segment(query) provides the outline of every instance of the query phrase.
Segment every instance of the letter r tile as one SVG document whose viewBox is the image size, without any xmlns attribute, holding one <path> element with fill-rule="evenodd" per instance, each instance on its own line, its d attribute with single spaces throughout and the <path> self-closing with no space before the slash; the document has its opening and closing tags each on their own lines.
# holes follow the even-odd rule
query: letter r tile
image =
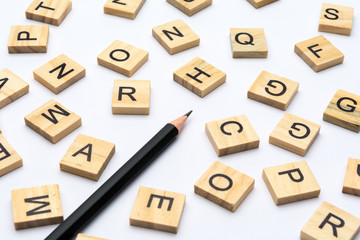
<svg viewBox="0 0 360 240">
<path fill-rule="evenodd" d="M 181 218 L 185 203 L 186 194 L 183 194 L 165 191 L 144 187 L 140 187 L 132 210 L 130 216 L 130 225 L 158 230 L 173 233 L 177 233 Z"/>
<path fill-rule="evenodd" d="M 278 166 L 265 168 L 262 175 L 265 183 L 276 205 L 279 205 L 311 198 L 318 197 L 320 193 L 320 187 L 317 182 L 310 169 L 306 161 L 300 161 L 298 162 L 291 163 Z"/>
<path fill-rule="evenodd" d="M 194 185 L 194 192 L 199 195 L 211 201 L 232 212 L 235 212 L 240 205 L 246 198 L 254 188 L 255 180 L 252 178 L 216 160 L 205 173 L 201 177 Z"/>
<path fill-rule="evenodd" d="M 329 203 L 324 201 L 303 228 L 302 228 L 300 236 L 301 240 L 340 240 L 338 239 L 347 240 L 353 240 L 358 235 L 360 228 L 360 219 Z"/>
<path fill-rule="evenodd" d="M 11 193 L 14 225 L 16 230 L 43 226 L 47 225 L 56 224 L 63 222 L 63 216 L 61 203 L 60 196 L 59 187 L 56 183 L 56 185 L 48 185 L 37 187 L 28 188 L 13 190 Z"/>
</svg>

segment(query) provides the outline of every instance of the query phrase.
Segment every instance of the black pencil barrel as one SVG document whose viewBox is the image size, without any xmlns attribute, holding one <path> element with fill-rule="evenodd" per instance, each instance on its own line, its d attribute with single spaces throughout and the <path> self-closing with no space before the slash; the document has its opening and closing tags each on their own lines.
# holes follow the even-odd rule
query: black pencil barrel
<svg viewBox="0 0 360 240">
<path fill-rule="evenodd" d="M 178 134 L 178 129 L 171 124 L 167 124 L 150 140 L 130 159 L 116 172 L 96 191 L 61 224 L 44 240 L 67 240 L 77 233 L 90 221 L 95 217 L 98 212 L 103 208 L 146 167 L 158 154 L 162 152 L 165 148 Z"/>
</svg>

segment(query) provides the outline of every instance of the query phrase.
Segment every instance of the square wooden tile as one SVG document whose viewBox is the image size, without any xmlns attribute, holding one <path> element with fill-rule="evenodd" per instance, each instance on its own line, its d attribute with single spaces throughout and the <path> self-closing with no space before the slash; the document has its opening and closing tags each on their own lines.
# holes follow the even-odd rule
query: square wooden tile
<svg viewBox="0 0 360 240">
<path fill-rule="evenodd" d="M 76 238 L 75 240 L 106 240 L 106 239 L 94 237 L 79 233 Z"/>
<path fill-rule="evenodd" d="M 168 53 L 172 55 L 199 45 L 200 43 L 200 39 L 190 28 L 184 21 L 180 20 L 174 20 L 176 21 L 169 22 L 165 24 L 152 28 L 152 34 L 157 41 L 165 48 Z"/>
<path fill-rule="evenodd" d="M 143 187 L 140 187 L 130 216 L 130 225 L 135 226 L 153 229 L 173 233 L 177 233 L 181 218 L 185 203 L 185 194 L 176 193 L 172 192 Z"/>
<path fill-rule="evenodd" d="M 204 97 L 211 92 L 221 85 L 226 82 L 226 74 L 200 58 L 197 57 L 191 61 L 177 70 L 173 73 L 173 77 L 174 81 L 180 84 L 200 97 Z"/>
<path fill-rule="evenodd" d="M 57 94 L 73 84 L 82 78 L 86 76 L 86 71 L 84 67 L 79 64 L 65 55 L 66 54 L 61 54 L 39 68 L 33 71 L 33 75 L 35 80 L 36 80 L 46 87 L 54 93 Z"/>
<path fill-rule="evenodd" d="M 297 92 L 299 85 L 299 83 L 277 75 L 270 73 L 266 71 L 262 71 L 249 90 L 247 94 L 248 98 L 255 100 L 268 105 L 282 110 L 286 110 L 286 109 L 294 97 Z"/>
<path fill-rule="evenodd" d="M 342 90 L 338 90 L 329 104 L 325 111 L 323 115 L 323 120 L 355 132 L 360 132 L 360 106 L 359 108 L 360 100 L 360 96 Z"/>
<path fill-rule="evenodd" d="M 104 6 L 104 13 L 121 17 L 134 20 L 144 4 L 146 0 L 130 0 L 132 1 L 124 0 L 107 0 L 107 1 Z"/>
<path fill-rule="evenodd" d="M 217 155 L 220 156 L 226 155 L 243 151 L 253 149 L 259 147 L 259 138 L 249 121 L 245 115 L 241 115 L 219 120 L 206 123 L 205 127 L 205 131 Z"/>
<path fill-rule="evenodd" d="M 31 19 L 37 21 L 43 22 L 58 26 L 60 25 L 71 10 L 72 8 L 72 4 L 71 0 L 34 0 L 27 9 L 25 13 L 26 13 L 26 17 L 27 19 Z"/>
<path fill-rule="evenodd" d="M 111 159 L 115 152 L 115 144 L 88 136 L 81 134 L 79 134 L 74 141 L 60 162 L 60 170 L 74 174 L 83 177 L 96 181 L 98 180 Z"/>
<path fill-rule="evenodd" d="M 286 112 L 284 116 L 270 135 L 269 139 L 269 143 L 289 151 L 297 154 L 301 156 L 305 156 L 310 147 L 313 143 L 318 135 L 320 130 L 320 125 L 309 121 Z"/>
<path fill-rule="evenodd" d="M 188 16 L 191 16 L 197 13 L 212 4 L 212 0 L 194 0 L 196 1 L 190 0 L 192 1 L 186 0 L 167 0 L 168 4 L 169 3 L 184 13 Z"/>
<path fill-rule="evenodd" d="M 146 51 L 135 47 L 131 45 L 118 40 L 115 40 L 112 44 L 101 53 L 97 58 L 98 64 L 104 67 L 117 72 L 126 76 L 130 77 L 147 61 L 149 57 L 149 53 Z"/>
<path fill-rule="evenodd" d="M 0 132 L 0 176 L 2 176 L 22 166 L 23 162 L 21 156 L 14 150 L 1 133 L 1 129 Z"/>
<path fill-rule="evenodd" d="M 317 182 L 305 160 L 297 162 L 291 163 L 273 167 L 269 167 L 264 169 L 262 175 L 264 181 L 276 205 L 279 205 L 303 200 L 318 197 L 320 193 L 320 187 Z"/>
<path fill-rule="evenodd" d="M 216 160 L 205 173 L 201 177 L 194 185 L 194 192 L 199 195 L 211 201 L 232 212 L 235 212 L 240 205 L 250 193 L 254 189 L 255 180 L 252 178 Z"/>
<path fill-rule="evenodd" d="M 150 102 L 151 82 L 148 80 L 115 80 L 114 85 L 112 101 L 112 114 L 133 114 L 148 115 L 150 110 Z"/>
<path fill-rule="evenodd" d="M 56 143 L 76 129 L 81 126 L 81 118 L 77 115 L 64 107 L 59 103 L 54 100 L 50 100 L 26 116 L 25 117 L 25 124 L 39 134 L 51 142 Z"/>
<path fill-rule="evenodd" d="M 342 192 L 344 193 L 351 194 L 356 196 L 360 196 L 360 160 L 358 159 L 350 158 L 349 157 L 347 166 L 346 171 Z"/>
<path fill-rule="evenodd" d="M 248 2 L 256 8 L 259 8 L 274 2 L 278 0 L 247 0 Z"/>
<path fill-rule="evenodd" d="M 11 26 L 10 34 L 8 44 L 8 53 L 46 53 L 47 49 L 49 34 L 49 25 L 19 25 L 17 26 Z"/>
<path fill-rule="evenodd" d="M 316 72 L 318 72 L 336 65 L 343 63 L 344 59 L 343 53 L 341 52 L 324 37 L 321 35 L 316 37 L 303 41 L 299 43 L 295 44 L 295 53 L 301 58 Z"/>
<path fill-rule="evenodd" d="M 56 185 L 47 185 L 39 187 L 26 188 L 22 189 L 14 190 L 11 192 L 13 215 L 14 225 L 16 230 L 43 226 L 47 225 L 56 224 L 63 222 L 63 215 L 60 197 L 59 187 L 56 183 Z"/>
<path fill-rule="evenodd" d="M 268 54 L 268 49 L 263 28 L 231 28 L 230 30 L 231 42 L 232 46 L 233 58 L 267 58 Z"/>
<path fill-rule="evenodd" d="M 353 19 L 354 13 L 354 8 L 350 7 L 324 3 L 323 2 L 322 6 L 319 25 L 318 30 L 322 32 L 326 32 L 340 34 L 350 36 L 352 28 Z"/>
<path fill-rule="evenodd" d="M 323 240 L 336 240 L 340 239 L 347 240 L 353 240 L 358 234 L 360 227 L 360 219 L 352 215 L 329 203 L 324 201 L 316 211 L 311 218 L 302 229 L 300 238 L 303 240 L 312 240 L 316 239 Z"/>
<path fill-rule="evenodd" d="M 0 71 L 0 109 L 4 107 L 14 101 L 18 99 L 29 92 L 29 84 L 27 83 L 18 76 L 8 69 L 6 68 L 5 68 Z"/>
</svg>

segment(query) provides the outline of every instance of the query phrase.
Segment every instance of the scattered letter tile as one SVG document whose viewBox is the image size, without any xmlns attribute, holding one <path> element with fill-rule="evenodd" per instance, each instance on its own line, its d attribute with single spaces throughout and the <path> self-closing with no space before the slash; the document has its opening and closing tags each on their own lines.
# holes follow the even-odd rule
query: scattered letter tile
<svg viewBox="0 0 360 240">
<path fill-rule="evenodd" d="M 134 20 L 142 7 L 144 4 L 146 0 L 130 0 L 132 1 L 126 0 L 107 0 L 107 1 L 104 6 L 104 13 Z"/>
<path fill-rule="evenodd" d="M 320 18 L 319 26 L 318 30 L 322 32 L 326 32 L 345 35 L 350 36 L 352 28 L 353 18 L 354 12 L 354 8 L 350 7 L 343 6 L 325 3 L 323 3 L 322 6 Z"/>
<path fill-rule="evenodd" d="M 197 0 L 193 1 L 175 0 L 167 0 L 168 4 L 169 3 L 184 13 L 189 16 L 191 16 L 197 13 L 212 4 L 212 0 Z"/>
<path fill-rule="evenodd" d="M 14 101 L 18 99 L 29 92 L 29 84 L 24 81 L 7 68 L 0 70 L 0 109 L 4 107 Z"/>
<path fill-rule="evenodd" d="M 345 178 L 343 186 L 343 193 L 351 194 L 356 196 L 360 196 L 360 160 L 358 159 L 349 158 L 346 171 Z"/>
<path fill-rule="evenodd" d="M 268 49 L 263 28 L 231 28 L 230 30 L 233 58 L 267 58 L 268 54 Z"/>
<path fill-rule="evenodd" d="M 4 137 L 5 136 L 1 135 L 1 130 L 0 133 L 0 176 L 1 176 L 10 172 L 22 166 L 23 164 L 22 158 L 20 156 L 11 146 Z"/>
<path fill-rule="evenodd" d="M 18 26 L 11 26 L 10 35 L 8 43 L 8 53 L 46 53 L 47 49 L 49 33 L 49 25 L 20 25 Z"/>
<path fill-rule="evenodd" d="M 248 2 L 256 8 L 259 8 L 274 2 L 278 0 L 247 0 Z"/>
</svg>

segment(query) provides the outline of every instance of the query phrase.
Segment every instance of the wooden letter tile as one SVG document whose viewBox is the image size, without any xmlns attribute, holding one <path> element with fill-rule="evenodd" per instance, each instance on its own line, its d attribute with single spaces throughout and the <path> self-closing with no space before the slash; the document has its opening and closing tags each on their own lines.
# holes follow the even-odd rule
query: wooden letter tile
<svg viewBox="0 0 360 240">
<path fill-rule="evenodd" d="M 226 74 L 205 61 L 197 57 L 173 73 L 174 82 L 175 81 L 191 91 L 200 97 L 204 97 L 212 91 L 221 85 L 226 82 Z"/>
<path fill-rule="evenodd" d="M 18 99 L 29 92 L 29 84 L 24 81 L 7 68 L 0 70 L 0 109 L 4 107 L 14 101 Z"/>
<path fill-rule="evenodd" d="M 327 202 L 323 202 L 311 218 L 306 224 L 301 231 L 301 240 L 353 240 L 357 235 L 359 231 L 360 227 L 360 219 L 350 214 Z"/>
<path fill-rule="evenodd" d="M 274 2 L 278 0 L 247 0 L 248 2 L 256 8 L 259 8 Z"/>
<path fill-rule="evenodd" d="M 72 2 L 69 0 L 34 0 L 31 4 L 26 11 L 26 17 L 27 19 L 31 19 L 37 21 L 48 23 L 54 25 L 59 26 L 71 10 L 72 8 Z"/>
<path fill-rule="evenodd" d="M 220 162 L 216 161 L 210 167 L 201 177 L 194 185 L 194 189 L 195 193 L 211 201 L 232 212 L 235 212 L 240 205 L 250 193 L 254 189 L 255 180 L 252 178 Z"/>
<path fill-rule="evenodd" d="M 135 114 L 148 115 L 150 110 L 150 100 L 151 82 L 148 80 L 115 80 L 114 85 L 112 103 L 112 114 Z"/>
<path fill-rule="evenodd" d="M 49 25 L 20 25 L 18 26 L 11 26 L 10 34 L 8 44 L 8 53 L 47 53 L 47 48 L 49 33 Z"/>
<path fill-rule="evenodd" d="M 305 156 L 310 147 L 318 135 L 320 130 L 320 125 L 314 123 L 294 115 L 287 113 L 284 116 L 270 135 L 269 139 L 269 143 L 289 151 L 297 154 L 301 156 Z"/>
<path fill-rule="evenodd" d="M 265 168 L 262 175 L 264 181 L 276 205 L 279 205 L 303 200 L 318 197 L 320 193 L 320 187 L 317 182 L 305 160 L 297 162 L 291 163 L 273 167 Z"/>
<path fill-rule="evenodd" d="M 295 53 L 301 58 L 316 72 L 318 72 L 336 65 L 343 63 L 344 59 L 344 55 L 322 35 L 306 40 L 302 42 L 295 44 Z"/>
<path fill-rule="evenodd" d="M 94 237 L 79 233 L 76 238 L 75 240 L 106 240 L 106 239 Z"/>
<path fill-rule="evenodd" d="M 191 16 L 197 13 L 212 4 L 212 0 L 195 0 L 191 1 L 177 0 L 167 0 L 168 4 L 169 3 L 184 13 L 189 16 Z"/>
<path fill-rule="evenodd" d="M 325 3 L 323 3 L 322 6 L 319 25 L 318 31 L 325 32 L 340 34 L 350 36 L 352 28 L 353 18 L 354 12 L 354 8 L 350 7 L 343 6 Z"/>
<path fill-rule="evenodd" d="M 20 156 L 11 146 L 3 136 L 1 133 L 1 129 L 0 131 L 0 176 L 1 176 L 14 170 L 22 166 L 23 164 L 22 158 Z"/>
<path fill-rule="evenodd" d="M 194 47 L 200 45 L 200 39 L 190 28 L 184 21 L 180 20 L 176 20 L 171 22 L 158 26 L 152 29 L 152 34 L 157 41 L 165 48 L 168 53 L 172 55 L 177 53 Z"/>
<path fill-rule="evenodd" d="M 96 181 L 99 179 L 105 168 L 108 164 L 115 152 L 115 144 L 98 139 L 90 137 L 85 135 L 79 134 L 64 156 L 60 162 L 60 170 L 67 172 L 83 177 Z"/>
<path fill-rule="evenodd" d="M 15 229 L 17 230 L 48 225 L 57 224 L 63 222 L 63 216 L 61 203 L 60 196 L 59 187 L 56 183 L 56 185 L 50 185 L 14 190 L 11 193 L 12 199 L 13 217 Z"/>
<path fill-rule="evenodd" d="M 248 98 L 255 100 L 282 110 L 286 110 L 286 109 L 297 92 L 300 83 L 276 75 L 263 70 L 251 87 L 248 92 Z"/>
<path fill-rule="evenodd" d="M 360 106 L 359 108 L 360 100 L 360 96 L 342 90 L 338 90 L 329 104 L 325 111 L 323 115 L 323 120 L 358 133 L 360 130 Z"/>
<path fill-rule="evenodd" d="M 98 56 L 97 60 L 99 65 L 109 69 L 115 71 L 128 77 L 130 77 L 147 61 L 149 57 L 149 53 L 146 51 L 135 47 L 129 44 L 123 42 L 116 40 Z"/>
<path fill-rule="evenodd" d="M 37 69 L 33 71 L 33 75 L 35 80 L 36 80 L 53 92 L 54 92 L 56 95 L 82 78 L 85 77 L 86 73 L 85 68 L 71 59 L 65 55 L 61 54 L 44 65 Z"/>
<path fill-rule="evenodd" d="M 263 28 L 231 28 L 230 30 L 231 40 L 232 46 L 233 58 L 267 58 L 268 54 L 268 49 Z"/>
<path fill-rule="evenodd" d="M 215 151 L 218 156 L 222 156 L 247 150 L 257 148 L 259 147 L 259 138 L 245 115 L 240 115 L 216 121 L 208 122 L 205 127 L 205 131 Z"/>
<path fill-rule="evenodd" d="M 135 19 L 135 18 L 144 4 L 146 0 L 107 0 L 107 1 L 104 6 L 104 13 L 130 19 Z"/>
<path fill-rule="evenodd" d="M 351 194 L 356 196 L 360 196 L 360 160 L 358 159 L 349 158 L 347 166 L 343 188 L 342 192 L 344 193 Z"/>
<path fill-rule="evenodd" d="M 51 142 L 56 143 L 76 129 L 81 126 L 81 118 L 74 113 L 68 110 L 59 103 L 54 100 L 50 100 L 43 105 L 26 116 L 25 117 L 25 124 Z"/>
<path fill-rule="evenodd" d="M 153 229 L 173 233 L 177 233 L 185 203 L 185 194 L 176 193 L 149 188 L 144 187 L 140 187 L 130 216 L 130 225 L 135 226 Z"/>
</svg>

